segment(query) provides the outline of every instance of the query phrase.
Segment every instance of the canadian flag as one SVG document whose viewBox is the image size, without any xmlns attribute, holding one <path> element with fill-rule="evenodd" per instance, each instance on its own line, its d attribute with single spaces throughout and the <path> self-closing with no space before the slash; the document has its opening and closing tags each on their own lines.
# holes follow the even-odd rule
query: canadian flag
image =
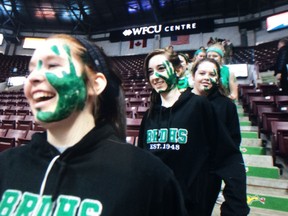
<svg viewBox="0 0 288 216">
<path fill-rule="evenodd" d="M 141 48 L 147 47 L 147 39 L 144 39 L 140 40 L 130 40 L 130 44 L 129 49 L 132 49 L 136 47 L 143 47 Z"/>
</svg>

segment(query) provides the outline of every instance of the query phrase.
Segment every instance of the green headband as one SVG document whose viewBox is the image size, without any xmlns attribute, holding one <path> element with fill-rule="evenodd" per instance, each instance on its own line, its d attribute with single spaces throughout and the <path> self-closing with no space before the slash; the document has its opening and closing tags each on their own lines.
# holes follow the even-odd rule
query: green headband
<svg viewBox="0 0 288 216">
<path fill-rule="evenodd" d="M 224 54 L 222 50 L 218 48 L 214 47 L 210 47 L 209 49 L 208 47 L 207 53 L 210 52 L 215 52 L 218 53 L 222 58 L 224 55 Z"/>
<path fill-rule="evenodd" d="M 196 50 L 194 55 L 196 56 L 200 53 L 205 51 L 201 49 L 200 49 L 197 50 L 197 52 Z"/>
</svg>

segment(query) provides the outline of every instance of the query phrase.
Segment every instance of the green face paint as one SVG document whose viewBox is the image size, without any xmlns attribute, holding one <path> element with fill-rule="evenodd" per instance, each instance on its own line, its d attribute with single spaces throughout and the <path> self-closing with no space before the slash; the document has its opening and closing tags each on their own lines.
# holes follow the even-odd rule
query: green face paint
<svg viewBox="0 0 288 216">
<path fill-rule="evenodd" d="M 155 75 L 160 78 L 161 78 L 167 83 L 167 87 L 166 90 L 160 90 L 159 93 L 169 92 L 172 89 L 176 87 L 177 81 L 177 76 L 174 70 L 171 66 L 169 62 L 167 60 L 163 62 L 163 64 L 166 70 L 168 77 L 168 78 L 162 75 L 158 72 L 155 72 Z"/>
<path fill-rule="evenodd" d="M 218 81 L 217 77 L 214 78 L 210 77 L 209 79 L 212 85 L 211 89 L 210 87 L 209 89 L 206 85 L 204 88 L 204 91 L 208 93 L 213 89 L 218 87 L 218 84 L 217 79 Z M 216 76 L 217 73 L 215 69 L 213 69 L 213 74 L 211 74 L 212 76 Z"/>
<path fill-rule="evenodd" d="M 70 72 L 62 71 L 63 78 L 60 78 L 53 73 L 48 71 L 45 74 L 48 81 L 56 90 L 58 93 L 59 98 L 57 104 L 55 111 L 51 112 L 46 112 L 39 110 L 36 115 L 39 120 L 43 122 L 50 122 L 59 121 L 64 119 L 68 117 L 72 112 L 81 110 L 84 108 L 87 95 L 87 90 L 83 75 L 81 77 L 77 76 L 75 67 L 72 61 L 69 45 L 64 45 L 63 47 L 68 56 Z M 56 55 L 60 55 L 59 49 L 56 45 L 50 48 Z M 40 60 L 37 67 L 42 67 L 42 63 Z"/>
<path fill-rule="evenodd" d="M 37 70 L 40 70 L 43 64 L 43 62 L 44 61 L 40 60 L 37 65 Z"/>
</svg>

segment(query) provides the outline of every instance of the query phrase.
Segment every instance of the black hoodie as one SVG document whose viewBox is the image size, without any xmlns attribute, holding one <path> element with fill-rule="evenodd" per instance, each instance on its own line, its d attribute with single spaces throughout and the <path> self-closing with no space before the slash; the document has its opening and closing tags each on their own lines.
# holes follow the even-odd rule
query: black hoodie
<svg viewBox="0 0 288 216">
<path fill-rule="evenodd" d="M 151 152 L 158 157 L 174 171 L 176 177 L 180 183 L 184 196 L 187 208 L 191 206 L 200 206 L 201 204 L 199 200 L 202 192 L 205 190 L 205 183 L 209 167 L 209 154 L 214 145 L 215 129 L 215 123 L 212 108 L 207 98 L 196 95 L 192 93 L 189 87 L 179 98 L 172 107 L 167 108 L 163 107 L 159 104 L 155 105 L 151 112 L 147 111 L 143 118 L 140 129 L 138 146 Z"/>
<path fill-rule="evenodd" d="M 216 150 L 215 148 L 213 167 L 220 167 L 229 164 L 235 160 L 240 163 L 243 163 L 242 155 L 240 150 L 241 138 L 239 119 L 236 106 L 234 102 L 230 99 L 222 94 L 217 90 L 210 93 L 207 97 L 210 102 L 211 102 L 213 109 L 215 113 L 217 125 L 217 134 L 218 144 Z"/>
<path fill-rule="evenodd" d="M 93 129 L 78 143 L 61 154 L 51 145 L 47 142 L 46 133 L 34 135 L 30 144 L 5 151 L 0 154 L 0 197 L 2 197 L 0 204 L 0 215 L 13 215 L 18 212 L 26 214 L 33 212 L 33 215 L 52 215 L 90 215 L 113 216 L 119 215 L 134 216 L 181 216 L 185 215 L 180 189 L 170 170 L 157 158 L 131 145 L 123 143 L 116 138 L 112 127 L 108 125 L 102 125 Z"/>
</svg>

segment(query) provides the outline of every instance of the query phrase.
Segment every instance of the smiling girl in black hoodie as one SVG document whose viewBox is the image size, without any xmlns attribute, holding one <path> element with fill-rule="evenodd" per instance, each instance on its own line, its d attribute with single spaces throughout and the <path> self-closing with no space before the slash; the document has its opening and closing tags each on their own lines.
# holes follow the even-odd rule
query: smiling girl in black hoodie
<svg viewBox="0 0 288 216">
<path fill-rule="evenodd" d="M 37 48 L 33 55 L 29 66 L 30 74 L 27 79 L 24 90 L 35 118 L 47 131 L 33 136 L 30 144 L 0 152 L 0 215 L 53 215 L 60 216 L 64 215 L 127 216 L 185 216 L 186 212 L 181 192 L 171 170 L 158 159 L 150 154 L 124 142 L 125 136 L 125 119 L 124 98 L 120 80 L 110 68 L 106 57 L 99 48 L 83 38 L 76 38 L 66 35 L 56 35 L 46 40 L 41 47 Z"/>
<path fill-rule="evenodd" d="M 196 94 L 207 97 L 211 103 L 214 111 L 217 122 L 217 137 L 215 141 L 217 142 L 216 148 L 212 158 L 213 162 L 211 168 L 211 175 L 209 187 L 207 196 L 208 195 L 215 200 L 211 199 L 209 200 L 213 202 L 207 203 L 207 206 L 211 205 L 214 206 L 218 194 L 221 188 L 222 179 L 225 183 L 223 193 L 225 200 L 221 206 L 221 216 L 246 216 L 249 212 L 249 208 L 247 204 L 246 191 L 246 176 L 243 158 L 239 148 L 241 141 L 241 137 L 239 120 L 235 103 L 231 99 L 226 96 L 221 83 L 220 74 L 220 65 L 213 59 L 203 59 L 196 63 L 195 67 L 192 70 L 192 77 L 194 81 L 194 87 L 192 91 Z"/>
<path fill-rule="evenodd" d="M 177 87 L 177 81 L 176 72 L 181 66 L 177 53 L 173 51 L 173 47 L 167 47 L 169 48 L 156 50 L 149 54 L 144 61 L 144 70 L 153 89 L 151 97 L 151 104 L 150 108 L 144 115 L 140 129 L 138 146 L 151 152 L 158 157 L 167 165 L 171 168 L 180 184 L 184 196 L 185 202 L 189 215 L 198 216 L 208 215 L 209 210 L 206 205 L 207 200 L 206 193 L 208 179 L 209 163 L 209 155 L 211 151 L 211 146 L 213 146 L 214 128 L 214 123 L 211 106 L 208 100 L 204 97 L 198 96 L 192 93 L 190 88 L 181 94 Z"/>
</svg>

